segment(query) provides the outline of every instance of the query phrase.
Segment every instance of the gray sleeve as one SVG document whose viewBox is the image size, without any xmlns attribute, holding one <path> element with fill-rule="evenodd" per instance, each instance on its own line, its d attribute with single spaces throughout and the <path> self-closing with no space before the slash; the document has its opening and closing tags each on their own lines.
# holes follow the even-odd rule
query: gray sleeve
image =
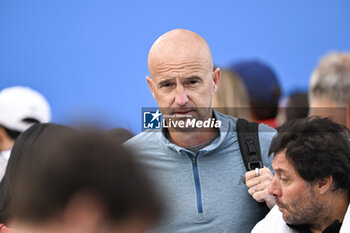
<svg viewBox="0 0 350 233">
<path fill-rule="evenodd" d="M 264 124 L 259 124 L 259 140 L 261 152 L 262 160 L 265 166 L 271 169 L 272 171 L 272 166 L 271 166 L 273 158 L 273 155 L 269 156 L 268 155 L 269 148 L 273 137 L 275 136 L 277 131 L 274 129 Z"/>
</svg>

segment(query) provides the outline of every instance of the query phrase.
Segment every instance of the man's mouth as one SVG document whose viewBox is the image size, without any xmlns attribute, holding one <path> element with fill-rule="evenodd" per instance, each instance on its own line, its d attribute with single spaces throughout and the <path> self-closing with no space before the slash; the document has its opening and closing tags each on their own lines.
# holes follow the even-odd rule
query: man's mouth
<svg viewBox="0 0 350 233">
<path fill-rule="evenodd" d="M 276 205 L 278 206 L 280 211 L 282 212 L 282 209 L 287 209 L 287 206 L 281 203 L 280 201 L 276 200 Z"/>
<path fill-rule="evenodd" d="M 192 110 L 183 110 L 181 111 L 175 111 L 174 114 L 182 115 L 186 115 L 191 113 L 192 112 L 194 111 Z"/>
<path fill-rule="evenodd" d="M 191 116 L 195 111 L 195 109 L 193 108 L 174 108 L 173 110 L 172 108 L 171 115 L 185 116 L 188 115 L 186 116 Z"/>
</svg>

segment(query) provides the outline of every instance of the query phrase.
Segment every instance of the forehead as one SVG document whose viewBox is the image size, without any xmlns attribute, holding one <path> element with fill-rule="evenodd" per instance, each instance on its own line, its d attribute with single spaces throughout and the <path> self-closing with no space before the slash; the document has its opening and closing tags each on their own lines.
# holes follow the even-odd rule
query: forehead
<svg viewBox="0 0 350 233">
<path fill-rule="evenodd" d="M 177 57 L 177 58 L 168 57 L 163 59 L 158 59 L 152 63 L 151 68 L 150 66 L 150 71 L 152 78 L 157 77 L 166 77 L 168 78 L 180 76 L 203 75 L 204 75 L 212 70 L 211 65 L 209 61 L 203 58 L 197 57 L 185 57 L 181 58 Z"/>
<path fill-rule="evenodd" d="M 290 162 L 287 159 L 285 155 L 285 151 L 281 151 L 281 152 L 276 153 L 273 160 L 272 165 L 273 170 L 274 170 L 277 172 L 293 173 L 296 174 L 296 172 L 294 168 Z"/>
</svg>

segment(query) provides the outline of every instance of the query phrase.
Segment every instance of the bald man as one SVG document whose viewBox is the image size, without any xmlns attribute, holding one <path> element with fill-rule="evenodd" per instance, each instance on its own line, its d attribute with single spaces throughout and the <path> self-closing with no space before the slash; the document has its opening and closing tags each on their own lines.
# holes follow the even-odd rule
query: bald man
<svg viewBox="0 0 350 233">
<path fill-rule="evenodd" d="M 157 39 L 150 49 L 148 60 L 150 77 L 146 77 L 150 89 L 165 119 L 162 130 L 153 130 L 145 131 L 126 142 L 126 145 L 137 150 L 141 155 L 141 161 L 147 165 L 163 193 L 168 207 L 168 212 L 159 226 L 153 232 L 249 232 L 257 222 L 265 216 L 268 210 L 266 204 L 271 207 L 274 203 L 272 197 L 268 193 L 267 187 L 271 183 L 272 175 L 268 167 L 262 168 L 256 176 L 254 171 L 246 172 L 239 148 L 236 131 L 236 119 L 217 112 L 212 108 L 212 98 L 218 87 L 220 79 L 220 68 L 213 70 L 213 61 L 209 46 L 204 39 L 195 33 L 187 30 L 177 29 L 166 33 Z M 269 144 L 275 132 L 265 125 L 259 125 L 259 137 L 263 161 L 266 166 L 271 167 L 271 162 L 267 156 Z M 202 127 L 205 122 L 210 122 L 208 127 Z M 193 124 L 186 124 L 189 119 Z"/>
</svg>

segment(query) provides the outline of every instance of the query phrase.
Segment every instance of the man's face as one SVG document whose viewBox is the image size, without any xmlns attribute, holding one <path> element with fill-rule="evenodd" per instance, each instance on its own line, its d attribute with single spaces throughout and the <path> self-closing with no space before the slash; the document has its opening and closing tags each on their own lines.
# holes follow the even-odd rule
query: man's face
<svg viewBox="0 0 350 233">
<path fill-rule="evenodd" d="M 276 154 L 273 161 L 272 166 L 275 172 L 275 175 L 269 189 L 269 193 L 276 197 L 276 203 L 283 214 L 283 218 L 286 223 L 299 225 L 300 224 L 309 224 L 315 222 L 315 219 L 326 209 L 325 205 L 318 198 L 316 194 L 313 190 L 314 186 L 306 182 L 299 176 L 290 162 L 286 159 L 284 150 Z"/>
<path fill-rule="evenodd" d="M 220 76 L 220 69 L 213 71 L 210 65 L 209 61 L 195 57 L 186 57 L 182 59 L 168 59 L 153 64 L 151 76 L 153 78 L 146 78 L 151 89 L 153 95 L 162 111 L 163 115 L 177 115 L 177 118 L 183 116 L 184 118 L 189 116 L 197 119 L 204 120 L 212 116 L 211 115 L 212 97 L 217 88 Z"/>
</svg>

